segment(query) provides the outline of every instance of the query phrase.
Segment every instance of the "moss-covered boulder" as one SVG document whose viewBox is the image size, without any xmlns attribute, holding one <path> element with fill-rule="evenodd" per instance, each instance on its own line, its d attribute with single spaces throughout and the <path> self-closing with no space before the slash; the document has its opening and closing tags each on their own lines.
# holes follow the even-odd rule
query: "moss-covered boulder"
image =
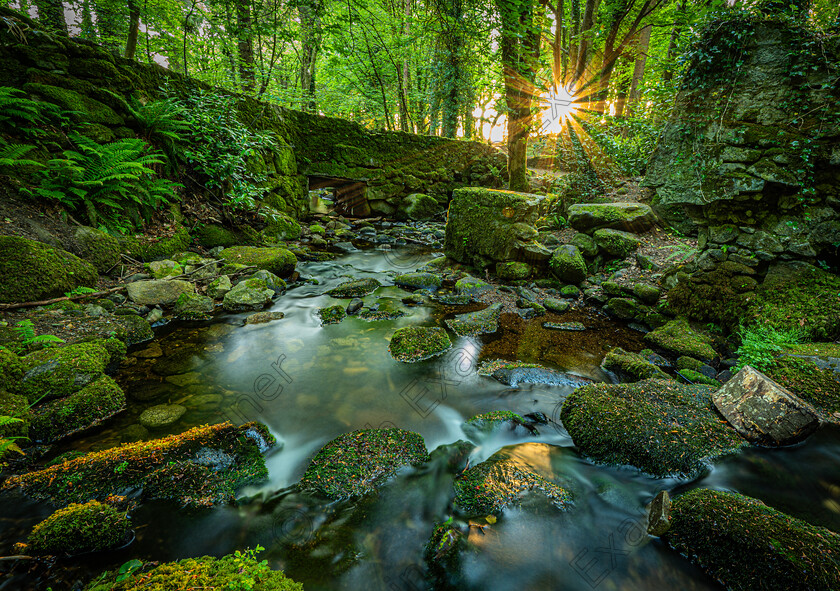
<svg viewBox="0 0 840 591">
<path fill-rule="evenodd" d="M 655 365 L 651 363 L 641 355 L 637 353 L 628 352 L 620 347 L 615 347 L 606 355 L 602 364 L 603 368 L 616 374 L 623 382 L 634 382 L 646 379 L 655 378 L 667 380 L 670 377 Z"/>
<path fill-rule="evenodd" d="M 190 294 L 195 292 L 195 288 L 194 284 L 188 281 L 180 280 L 141 280 L 127 284 L 127 295 L 134 303 L 142 305 L 157 305 L 166 306 L 174 304 L 182 294 Z"/>
<path fill-rule="evenodd" d="M 474 438 L 479 438 L 496 433 L 505 431 L 516 432 L 523 435 L 530 434 L 538 434 L 537 429 L 533 426 L 534 422 L 525 418 L 519 414 L 511 411 L 492 411 L 487 413 L 483 413 L 473 416 L 462 424 L 462 429 L 467 436 Z"/>
<path fill-rule="evenodd" d="M 764 372 L 771 378 L 796 396 L 809 403 L 820 413 L 820 417 L 823 421 L 832 422 L 840 422 L 840 380 L 837 373 L 825 363 L 816 364 L 814 359 L 787 356 L 778 359 Z"/>
<path fill-rule="evenodd" d="M 363 278 L 359 279 L 343 282 L 336 287 L 325 292 L 332 297 L 337 298 L 358 298 L 363 297 L 372 293 L 382 285 L 376 278 Z"/>
<path fill-rule="evenodd" d="M 190 320 L 205 319 L 214 312 L 215 304 L 213 298 L 208 296 L 191 293 L 182 293 L 175 302 L 174 313 L 178 318 Z"/>
<path fill-rule="evenodd" d="M 216 299 L 220 299 L 232 289 L 232 283 L 230 277 L 227 275 L 221 275 L 209 283 L 207 287 L 207 296 Z"/>
<path fill-rule="evenodd" d="M 244 238 L 240 233 L 220 225 L 212 224 L 198 225 L 193 231 L 193 236 L 196 243 L 205 248 L 214 248 L 220 246 L 227 248 L 245 242 Z"/>
<path fill-rule="evenodd" d="M 171 234 L 163 236 L 148 236 L 140 235 L 120 238 L 120 244 L 122 251 L 140 261 L 147 262 L 171 257 L 174 253 L 185 251 L 190 244 L 191 238 L 188 231 L 185 227 L 178 225 Z"/>
<path fill-rule="evenodd" d="M 268 248 L 258 247 L 236 246 L 237 247 L 225 248 L 219 256 L 230 263 L 237 263 L 255 267 L 269 271 L 282 278 L 291 276 L 297 263 L 295 255 L 285 248 L 276 247 Z"/>
<path fill-rule="evenodd" d="M 467 588 L 462 579 L 461 569 L 463 561 L 462 554 L 470 548 L 466 532 L 459 527 L 447 522 L 436 525 L 430 538 L 424 547 L 423 557 L 427 567 L 427 576 L 432 584 L 434 589 L 444 591 Z"/>
<path fill-rule="evenodd" d="M 568 491 L 538 474 L 529 466 L 508 456 L 508 450 L 502 450 L 483 462 L 469 469 L 456 478 L 454 485 L 456 494 L 454 502 L 456 507 L 470 517 L 493 515 L 500 515 L 506 507 L 520 504 L 526 495 L 537 494 L 546 498 L 552 505 L 564 511 L 572 504 L 572 496 Z"/>
<path fill-rule="evenodd" d="M 538 206 L 543 197 L 530 194 L 474 187 L 465 187 L 454 191 L 447 217 L 445 244 L 445 252 L 448 257 L 462 263 L 484 268 L 495 263 L 516 260 L 526 246 L 532 242 L 535 231 L 525 234 L 522 227 L 533 226 L 538 217 Z"/>
<path fill-rule="evenodd" d="M 442 208 L 435 199 L 428 195 L 420 193 L 413 193 L 405 197 L 397 211 L 397 219 L 407 219 L 420 221 L 425 220 L 431 220 Z"/>
<path fill-rule="evenodd" d="M 250 279 L 258 279 L 264 281 L 267 288 L 272 290 L 275 295 L 280 295 L 287 290 L 287 285 L 285 281 L 276 275 L 266 270 L 258 270 L 247 278 Z"/>
<path fill-rule="evenodd" d="M 322 325 L 335 324 L 341 322 L 347 315 L 344 306 L 338 305 L 321 308 L 317 312 Z"/>
<path fill-rule="evenodd" d="M 380 486 L 400 468 L 404 466 L 421 464 L 429 458 L 423 438 L 418 434 L 400 429 L 387 429 L 364 429 L 344 434 L 326 444 L 311 461 L 300 483 L 300 487 L 334 498 L 361 496 L 373 491 Z"/>
<path fill-rule="evenodd" d="M 640 240 L 635 234 L 618 230 L 605 228 L 597 230 L 593 233 L 593 238 L 601 251 L 609 255 L 620 258 L 625 258 L 635 251 L 640 246 Z"/>
<path fill-rule="evenodd" d="M 275 211 L 268 216 L 266 226 L 263 231 L 263 235 L 275 241 L 294 240 L 300 238 L 302 230 L 300 224 L 286 213 Z"/>
<path fill-rule="evenodd" d="M 105 273 L 114 268 L 120 261 L 120 255 L 121 251 L 119 241 L 105 232 L 94 228 L 82 226 L 76 229 L 74 236 L 77 246 L 76 252 L 79 256 L 92 264 L 99 273 Z"/>
<path fill-rule="evenodd" d="M 458 294 L 465 295 L 478 295 L 491 289 L 490 285 L 485 281 L 468 275 L 456 280 L 455 289 Z"/>
<path fill-rule="evenodd" d="M 708 460 L 734 451 L 745 445 L 745 441 L 717 415 L 711 396 L 713 389 L 705 386 L 692 386 L 656 379 L 650 379 L 631 384 L 589 384 L 576 390 L 568 396 L 561 409 L 561 419 L 577 447 L 595 461 L 618 465 L 632 465 L 653 476 L 695 476 L 703 471 Z"/>
<path fill-rule="evenodd" d="M 168 427 L 177 422 L 187 411 L 186 407 L 176 404 L 159 404 L 146 409 L 142 412 L 138 418 L 138 423 L 148 429 L 159 429 Z"/>
<path fill-rule="evenodd" d="M 441 276 L 433 273 L 419 272 L 413 272 L 411 273 L 401 274 L 394 277 L 394 283 L 398 286 L 410 289 L 427 289 L 432 290 L 440 288 L 443 281 Z"/>
<path fill-rule="evenodd" d="M 6 479 L 2 486 L 2 490 L 16 490 L 37 499 L 49 499 L 56 504 L 102 500 L 111 495 L 123 494 L 125 490 L 139 491 L 141 498 L 169 498 L 188 506 L 205 506 L 234 502 L 234 491 L 243 485 L 265 479 L 268 475 L 261 452 L 274 445 L 275 441 L 264 426 L 254 423 L 235 427 L 228 423 L 193 428 L 181 434 L 154 440 L 125 444 L 102 451 L 88 453 L 42 469 Z M 161 471 L 175 487 L 159 487 Z"/>
<path fill-rule="evenodd" d="M 191 588 L 198 589 L 214 590 L 243 588 L 243 585 L 250 585 L 251 589 L 262 591 L 303 591 L 303 585 L 290 579 L 281 571 L 271 570 L 266 561 L 258 561 L 252 552 L 238 552 L 218 558 L 208 556 L 184 559 L 176 562 L 160 564 L 150 563 L 150 569 L 125 577 L 118 571 L 105 573 L 87 586 L 84 591 L 137 591 L 187 589 Z"/>
<path fill-rule="evenodd" d="M 257 311 L 261 310 L 271 302 L 274 297 L 274 291 L 268 288 L 265 281 L 258 279 L 247 279 L 237 284 L 229 291 L 224 295 L 222 305 L 224 310 L 232 312 Z"/>
<path fill-rule="evenodd" d="M 54 442 L 83 430 L 100 424 L 124 409 L 126 402 L 125 394 L 112 378 L 103 375 L 69 396 L 40 405 L 35 408 L 29 431 L 31 439 L 37 442 Z"/>
<path fill-rule="evenodd" d="M 154 333 L 149 322 L 144 318 L 137 315 L 123 315 L 115 318 L 115 321 L 122 329 L 120 337 L 128 347 L 137 344 L 150 340 L 154 337 Z"/>
<path fill-rule="evenodd" d="M 54 348 L 43 349 L 29 354 L 21 359 L 24 371 L 18 390 L 32 401 L 45 400 L 64 397 L 77 392 L 101 376 L 106 367 L 111 362 L 111 355 L 104 345 L 104 341 L 95 341 Z"/>
<path fill-rule="evenodd" d="M 0 277 L 4 278 L 0 285 L 0 303 L 24 302 L 35 301 L 62 296 L 76 287 L 95 287 L 98 280 L 98 274 L 95 266 L 66 251 L 20 237 L 0 236 Z"/>
<path fill-rule="evenodd" d="M 840 333 L 840 277 L 809 265 L 785 268 L 780 264 L 777 270 L 771 269 L 748 308 L 746 315 L 749 321 L 767 325 L 780 329 L 800 329 L 809 340 L 832 340 Z"/>
<path fill-rule="evenodd" d="M 586 263 L 577 247 L 573 245 L 563 245 L 555 249 L 549 262 L 549 266 L 552 272 L 557 278 L 566 283 L 577 284 L 581 283 L 586 278 L 587 270 Z"/>
<path fill-rule="evenodd" d="M 410 363 L 425 360 L 440 354 L 449 349 L 452 345 L 448 335 L 444 329 L 436 327 L 405 327 L 397 330 L 391 338 L 389 346 L 389 351 L 392 357 L 397 360 Z"/>
<path fill-rule="evenodd" d="M 0 426 L 0 438 L 21 437 L 27 437 L 29 432 L 29 426 L 33 416 L 30 407 L 30 402 L 24 397 L 4 390 L 0 390 L 0 416 L 11 417 L 18 420 Z"/>
<path fill-rule="evenodd" d="M 487 334 L 494 333 L 498 330 L 502 307 L 502 303 L 496 303 L 483 310 L 457 315 L 453 318 L 446 320 L 446 324 L 459 336 L 477 336 L 481 334 Z"/>
<path fill-rule="evenodd" d="M 693 561 L 712 578 L 722 583 L 727 589 L 740 590 L 768 589 L 805 590 L 840 588 L 840 534 L 789 516 L 756 499 L 735 493 L 696 488 L 672 500 L 670 517 L 671 526 L 662 537 L 667 544 Z"/>
<path fill-rule="evenodd" d="M 24 374 L 24 366 L 23 362 L 18 355 L 6 347 L 0 346 L 0 391 L 9 391 L 16 390 L 17 386 Z"/>
<path fill-rule="evenodd" d="M 527 263 L 518 261 L 511 261 L 507 262 L 500 262 L 495 265 L 495 273 L 500 279 L 508 281 L 515 281 L 527 279 L 533 274 L 533 267 Z"/>
<path fill-rule="evenodd" d="M 184 273 L 183 267 L 177 261 L 165 259 L 158 261 L 153 261 L 147 265 L 149 272 L 154 279 L 164 279 L 173 278 Z"/>
<path fill-rule="evenodd" d="M 74 554 L 111 549 L 126 544 L 131 537 L 131 523 L 126 514 L 109 505 L 103 504 L 97 501 L 92 501 L 82 504 L 71 504 L 57 511 L 35 526 L 29 536 L 25 551 L 34 554 L 47 554 L 51 555 Z"/>
<path fill-rule="evenodd" d="M 656 217 L 652 209 L 647 205 L 639 203 L 616 203 L 582 204 L 571 204 L 567 210 L 567 220 L 570 226 L 579 231 L 588 233 L 603 228 L 607 228 L 635 232 L 644 232 L 650 229 L 655 222 Z"/>
<path fill-rule="evenodd" d="M 707 362 L 716 358 L 717 354 L 711 344 L 712 339 L 705 334 L 691 326 L 685 319 L 679 318 L 669 322 L 645 335 L 644 341 L 675 355 L 693 357 Z"/>
</svg>

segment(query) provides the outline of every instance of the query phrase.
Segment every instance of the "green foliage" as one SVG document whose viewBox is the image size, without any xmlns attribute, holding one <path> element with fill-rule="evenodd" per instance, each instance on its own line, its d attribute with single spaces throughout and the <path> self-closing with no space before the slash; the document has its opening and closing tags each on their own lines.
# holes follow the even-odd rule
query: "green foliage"
<svg viewBox="0 0 840 591">
<path fill-rule="evenodd" d="M 45 134 L 43 127 L 54 121 L 59 121 L 63 118 L 60 109 L 52 103 L 32 100 L 25 97 L 25 93 L 19 89 L 0 85 L 0 127 L 24 137 L 33 138 L 41 136 Z"/>
<path fill-rule="evenodd" d="M 142 130 L 145 139 L 159 146 L 166 155 L 170 168 L 174 170 L 176 157 L 176 146 L 181 143 L 189 131 L 189 124 L 185 119 L 186 113 L 184 108 L 174 97 L 140 104 L 136 99 L 132 100 L 128 106 L 131 114 L 137 121 Z"/>
<path fill-rule="evenodd" d="M 6 456 L 8 452 L 16 452 L 24 456 L 24 453 L 17 444 L 16 441 L 28 438 L 21 436 L 5 436 L 0 438 L 0 466 L 2 466 L 1 460 Z M 16 417 L 0 415 L 0 430 L 11 425 L 16 425 L 24 423 L 23 419 Z"/>
<path fill-rule="evenodd" d="M 20 344 L 23 350 L 31 350 L 43 347 L 48 347 L 55 344 L 64 343 L 64 340 L 52 335 L 36 335 L 33 322 L 29 319 L 25 319 L 18 322 L 13 328 L 20 336 L 22 340 Z"/>
<path fill-rule="evenodd" d="M 0 139 L 0 173 L 10 174 L 21 169 L 42 167 L 44 164 L 24 157 L 37 147 L 33 145 L 25 144 L 8 143 L 4 140 Z"/>
<path fill-rule="evenodd" d="M 97 227 L 100 219 L 109 227 L 123 229 L 140 214 L 149 215 L 157 208 L 174 198 L 174 190 L 178 185 L 159 177 L 153 167 L 163 162 L 161 154 L 148 150 L 147 144 L 139 139 L 124 139 L 102 145 L 73 131 L 68 135 L 78 149 L 63 151 L 63 158 L 51 159 L 42 173 L 40 183 L 30 191 L 40 197 L 57 201 L 68 207 L 85 211 L 92 226 Z"/>
<path fill-rule="evenodd" d="M 274 141 L 273 133 L 252 131 L 237 118 L 236 98 L 222 93 L 198 90 L 178 100 L 169 98 L 170 109 L 178 109 L 187 126 L 182 129 L 184 142 L 179 149 L 180 156 L 205 179 L 208 188 L 218 191 L 218 196 L 224 205 L 234 210 L 250 210 L 256 208 L 255 200 L 263 195 L 267 190 L 260 185 L 267 179 L 262 172 L 249 170 L 249 159 L 264 151 L 270 151 Z"/>
<path fill-rule="evenodd" d="M 776 357 L 782 352 L 799 343 L 803 340 L 803 332 L 799 329 L 789 329 L 777 328 L 766 325 L 755 325 L 747 327 L 741 326 L 737 331 L 742 343 L 736 352 L 739 358 L 737 368 L 749 365 L 764 373 L 776 366 Z"/>
<path fill-rule="evenodd" d="M 662 126 L 649 119 L 638 117 L 621 118 L 605 116 L 589 123 L 585 122 L 583 126 L 591 137 L 604 151 L 620 169 L 623 174 L 629 176 L 638 176 L 644 174 L 647 162 L 656 145 Z"/>
</svg>

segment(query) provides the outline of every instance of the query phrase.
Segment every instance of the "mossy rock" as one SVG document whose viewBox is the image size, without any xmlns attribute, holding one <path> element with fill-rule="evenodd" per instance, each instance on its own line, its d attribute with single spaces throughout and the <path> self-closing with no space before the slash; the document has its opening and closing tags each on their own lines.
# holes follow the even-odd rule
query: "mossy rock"
<svg viewBox="0 0 840 591">
<path fill-rule="evenodd" d="M 285 248 L 275 247 L 268 248 L 241 246 L 226 248 L 221 252 L 220 257 L 228 262 L 248 265 L 269 271 L 282 278 L 291 276 L 294 272 L 297 261 L 295 255 Z"/>
<path fill-rule="evenodd" d="M 767 279 L 756 291 L 755 296 L 746 313 L 748 323 L 764 324 L 779 329 L 800 329 L 808 340 L 833 340 L 840 332 L 840 277 L 815 267 L 807 266 L 803 270 L 786 274 L 774 280 Z"/>
<path fill-rule="evenodd" d="M 318 309 L 318 314 L 322 325 L 335 324 L 341 322 L 346 316 L 346 311 L 344 306 L 338 305 Z"/>
<path fill-rule="evenodd" d="M 124 119 L 106 105 L 94 99 L 69 89 L 40 83 L 26 83 L 23 88 L 27 92 L 39 95 L 47 101 L 55 104 L 63 110 L 72 112 L 72 116 L 75 120 L 120 127 L 125 124 Z"/>
<path fill-rule="evenodd" d="M 635 251 L 640 246 L 640 239 L 634 234 L 618 230 L 604 228 L 595 231 L 593 238 L 601 251 L 613 256 L 620 258 L 625 258 Z"/>
<path fill-rule="evenodd" d="M 840 535 L 827 529 L 815 526 L 785 514 L 756 499 L 735 493 L 705 489 L 695 489 L 673 499 L 670 515 L 671 527 L 662 537 L 667 544 L 692 560 L 713 579 L 732 590 L 777 589 L 793 590 L 840 589 Z"/>
<path fill-rule="evenodd" d="M 412 220 L 431 220 L 442 208 L 435 199 L 429 195 L 418 193 L 407 195 L 397 213 L 399 218 L 406 218 Z"/>
<path fill-rule="evenodd" d="M 212 248 L 221 246 L 225 248 L 235 246 L 244 242 L 243 238 L 240 233 L 220 225 L 212 224 L 208 224 L 199 226 L 193 230 L 193 237 L 196 243 L 205 248 Z"/>
<path fill-rule="evenodd" d="M 157 306 L 155 305 L 167 306 L 175 304 L 182 295 L 195 292 L 195 285 L 189 281 L 174 279 L 161 279 L 159 280 L 143 280 L 131 282 L 127 286 L 127 295 L 135 304 Z"/>
<path fill-rule="evenodd" d="M 121 388 L 109 376 L 103 375 L 77 392 L 66 397 L 36 407 L 30 428 L 30 436 L 34 441 L 52 443 L 86 429 L 100 424 L 125 408 L 126 398 Z"/>
<path fill-rule="evenodd" d="M 717 379 L 711 378 L 695 370 L 689 369 L 682 369 L 679 373 L 684 378 L 693 384 L 702 384 L 718 388 L 722 385 Z"/>
<path fill-rule="evenodd" d="M 330 296 L 336 298 L 352 298 L 363 297 L 372 293 L 382 285 L 376 278 L 362 278 L 341 283 L 336 287 L 326 292 Z"/>
<path fill-rule="evenodd" d="M 148 321 L 144 318 L 137 315 L 125 315 L 115 317 L 115 322 L 122 326 L 124 332 L 124 336 L 120 336 L 127 346 L 130 346 L 145 342 L 154 338 L 154 333 Z"/>
<path fill-rule="evenodd" d="M 654 212 L 648 205 L 637 203 L 607 203 L 601 204 L 588 203 L 584 204 L 571 204 L 567 210 L 567 218 L 569 225 L 581 232 L 590 232 L 597 229 L 606 228 L 638 232 L 643 232 L 651 228 L 656 219 Z"/>
<path fill-rule="evenodd" d="M 33 554 L 46 554 L 50 555 L 75 554 L 111 549 L 128 543 L 131 533 L 131 522 L 127 515 L 111 506 L 95 501 L 91 501 L 84 504 L 71 504 L 57 511 L 35 526 L 29 536 L 26 551 Z"/>
<path fill-rule="evenodd" d="M 29 401 L 24 397 L 4 390 L 0 390 L 0 416 L 12 417 L 20 420 L 0 426 L 0 438 L 21 437 L 27 437 L 29 432 L 29 427 L 33 416 L 30 407 Z"/>
<path fill-rule="evenodd" d="M 146 262 L 169 258 L 175 253 L 185 251 L 191 242 L 191 238 L 187 229 L 179 225 L 173 235 L 164 237 L 157 237 L 135 236 L 120 238 L 121 249 L 127 254 L 141 261 Z"/>
<path fill-rule="evenodd" d="M 458 294 L 475 296 L 485 292 L 491 289 L 491 286 L 486 282 L 480 279 L 467 275 L 456 281 L 455 289 Z M 445 262 L 445 257 L 441 257 Z"/>
<path fill-rule="evenodd" d="M 118 571 L 106 573 L 87 586 L 84 591 L 167 591 L 177 589 L 229 589 L 242 588 L 242 584 L 251 584 L 253 589 L 261 591 L 303 591 L 303 585 L 290 579 L 281 571 L 271 570 L 265 561 L 258 562 L 254 555 L 230 555 L 219 558 L 207 556 L 196 558 L 190 558 L 157 566 L 146 572 L 135 573 L 123 580 Z"/>
<path fill-rule="evenodd" d="M 268 218 L 266 226 L 263 231 L 263 234 L 276 240 L 297 240 L 301 235 L 302 230 L 300 224 L 288 215 L 281 212 L 273 212 Z"/>
<path fill-rule="evenodd" d="M 755 279 L 740 272 L 747 269 L 737 269 L 730 265 L 720 265 L 713 270 L 705 273 L 696 273 L 691 276 L 678 274 L 678 282 L 667 294 L 668 307 L 674 313 L 701 322 L 711 322 L 727 330 L 734 330 L 746 319 L 750 300 L 754 297 Z"/>
<path fill-rule="evenodd" d="M 267 288 L 272 290 L 275 295 L 280 295 L 287 290 L 287 285 L 285 281 L 269 271 L 260 269 L 248 277 L 248 279 L 257 279 L 262 280 Z"/>
<path fill-rule="evenodd" d="M 274 290 L 268 288 L 264 280 L 256 278 L 244 280 L 237 284 L 229 291 L 224 295 L 222 305 L 224 310 L 232 312 L 254 311 L 258 311 L 270 304 L 275 294 Z"/>
<path fill-rule="evenodd" d="M 448 335 L 444 329 L 437 327 L 405 327 L 397 330 L 391 338 L 389 346 L 389 351 L 392 357 L 400 361 L 411 363 L 421 361 L 438 355 L 449 349 L 452 345 Z"/>
<path fill-rule="evenodd" d="M 11 391 L 16 389 L 25 371 L 23 361 L 13 352 L 5 347 L 0 347 L 0 391 Z"/>
<path fill-rule="evenodd" d="M 572 502 L 572 495 L 566 490 L 536 473 L 528 466 L 508 457 L 507 450 L 502 450 L 483 462 L 470 468 L 457 477 L 454 483 L 456 493 L 454 503 L 459 510 L 471 517 L 499 515 L 508 507 L 520 504 L 524 494 L 538 494 L 546 498 L 552 505 L 562 510 L 569 508 Z"/>
<path fill-rule="evenodd" d="M 74 238 L 78 245 L 77 255 L 93 264 L 99 273 L 105 273 L 114 268 L 120 261 L 120 255 L 121 251 L 119 241 L 105 232 L 94 228 L 81 226 L 75 230 Z"/>
<path fill-rule="evenodd" d="M 153 261 L 147 265 L 149 272 L 154 279 L 165 279 L 181 275 L 185 272 L 181 264 L 173 260 L 164 259 L 159 261 Z"/>
<path fill-rule="evenodd" d="M 812 360 L 786 356 L 777 359 L 765 372 L 768 376 L 793 394 L 813 405 L 820 413 L 823 420 L 833 422 L 840 422 L 840 382 L 837 374 L 833 369 L 826 367 L 820 368 Z"/>
<path fill-rule="evenodd" d="M 494 333 L 498 330 L 502 307 L 502 303 L 496 303 L 483 310 L 457 315 L 453 318 L 446 320 L 447 326 L 451 329 L 459 336 L 477 336 L 481 334 L 487 334 Z"/>
<path fill-rule="evenodd" d="M 214 312 L 215 304 L 212 298 L 204 295 L 186 293 L 182 293 L 178 298 L 175 304 L 174 313 L 178 318 L 192 320 L 199 320 L 208 318 Z"/>
<path fill-rule="evenodd" d="M 467 540 L 468 536 L 459 528 L 448 522 L 436 525 L 430 538 L 424 547 L 423 557 L 427 567 L 427 576 L 436 590 L 463 589 L 467 588 L 462 580 L 462 554 L 471 547 Z"/>
<path fill-rule="evenodd" d="M 138 418 L 138 423 L 148 429 L 158 429 L 170 426 L 178 421 L 187 411 L 186 407 L 176 404 L 161 404 L 145 409 Z"/>
<path fill-rule="evenodd" d="M 586 277 L 587 271 L 586 263 L 577 247 L 573 245 L 563 245 L 555 249 L 549 262 L 549 266 L 553 274 L 560 280 L 567 283 L 578 284 L 582 282 Z"/>
<path fill-rule="evenodd" d="M 512 261 L 507 262 L 500 262 L 495 265 L 495 273 L 500 279 L 508 281 L 514 281 L 523 280 L 529 278 L 533 272 L 532 266 L 524 262 Z"/>
<path fill-rule="evenodd" d="M 657 477 L 676 476 L 696 476 L 705 470 L 707 461 L 739 449 L 747 443 L 719 417 L 711 399 L 712 388 L 705 386 L 692 386 L 656 379 L 650 379 L 631 384 L 590 384 L 577 389 L 564 402 L 561 413 L 563 423 L 578 448 L 595 461 L 616 465 L 632 465 L 647 473 Z"/>
<path fill-rule="evenodd" d="M 129 489 L 139 490 L 141 499 L 170 498 L 186 506 L 206 506 L 234 502 L 234 491 L 243 485 L 264 480 L 268 474 L 261 452 L 274 445 L 275 441 L 264 426 L 254 423 L 235 427 L 228 423 L 193 428 L 183 433 L 155 440 L 124 444 L 101 451 L 91 452 L 42 469 L 6 479 L 2 485 L 2 490 L 17 490 L 36 499 L 49 499 L 56 504 L 106 499 L 109 495 L 118 495 Z M 146 484 L 155 472 L 166 466 L 179 463 L 194 464 L 212 468 L 218 477 L 213 479 L 182 479 L 179 487 L 164 495 L 145 490 Z M 170 477 L 178 479 L 178 474 L 170 471 Z"/>
<path fill-rule="evenodd" d="M 620 347 L 615 347 L 606 355 L 602 364 L 603 368 L 616 374 L 625 382 L 634 382 L 646 379 L 655 378 L 667 380 L 671 378 L 655 365 L 646 360 L 643 356 L 637 353 L 628 352 Z"/>
<path fill-rule="evenodd" d="M 683 318 L 677 318 L 645 335 L 644 341 L 679 356 L 690 356 L 707 362 L 716 358 L 717 354 L 711 345 L 712 339 L 701 332 L 691 327 L 689 323 Z"/>
<path fill-rule="evenodd" d="M 340 498 L 361 496 L 371 492 L 380 486 L 400 468 L 409 465 L 420 465 L 428 459 L 425 443 L 421 435 L 393 427 L 392 429 L 365 429 L 343 434 L 325 445 L 311 461 L 299 485 L 305 490 L 311 490 L 332 498 Z"/>
<path fill-rule="evenodd" d="M 440 288 L 443 281 L 441 276 L 433 273 L 417 272 L 398 275 L 394 278 L 395 285 L 410 289 L 425 289 L 432 290 Z"/>
<path fill-rule="evenodd" d="M 66 251 L 20 237 L 2 236 L 0 240 L 0 274 L 3 278 L 0 288 L 0 303 L 24 302 L 35 301 L 62 296 L 77 287 L 96 287 L 98 279 L 98 273 L 93 265 Z"/>
<path fill-rule="evenodd" d="M 405 316 L 406 312 L 397 300 L 386 298 L 379 298 L 372 305 L 364 307 L 358 314 L 358 318 L 368 321 L 385 320 L 391 320 Z"/>
<path fill-rule="evenodd" d="M 31 401 L 61 398 L 77 392 L 101 376 L 111 359 L 111 355 L 104 345 L 104 341 L 96 341 L 40 350 L 21 358 L 25 372 L 17 389 Z"/>
<path fill-rule="evenodd" d="M 530 424 L 526 419 L 517 413 L 510 411 L 493 411 L 473 416 L 462 424 L 462 431 L 470 437 L 481 437 L 504 431 L 519 431 L 523 434 L 531 433 L 538 434 L 535 428 L 531 427 L 530 429 L 524 426 Z"/>
</svg>

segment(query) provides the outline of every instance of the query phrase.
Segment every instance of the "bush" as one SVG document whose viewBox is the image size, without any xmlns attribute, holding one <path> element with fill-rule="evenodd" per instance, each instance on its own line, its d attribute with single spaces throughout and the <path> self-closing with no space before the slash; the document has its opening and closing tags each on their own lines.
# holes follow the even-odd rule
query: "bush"
<svg viewBox="0 0 840 591">
<path fill-rule="evenodd" d="M 755 325 L 748 327 L 739 327 L 738 334 L 742 342 L 736 352 L 739 358 L 737 368 L 738 370 L 747 364 L 765 373 L 776 365 L 776 357 L 782 352 L 803 340 L 802 330 L 798 329 L 781 329 L 765 325 Z"/>
</svg>

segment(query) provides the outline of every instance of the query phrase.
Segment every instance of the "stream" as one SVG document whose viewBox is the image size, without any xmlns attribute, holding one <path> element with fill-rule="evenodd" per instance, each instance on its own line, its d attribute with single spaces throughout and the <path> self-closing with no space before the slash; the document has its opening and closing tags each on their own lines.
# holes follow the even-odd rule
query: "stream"
<svg viewBox="0 0 840 591">
<path fill-rule="evenodd" d="M 563 321 L 582 321 L 591 329 L 580 333 L 549 331 L 540 325 L 557 314 L 522 322 L 518 332 L 453 339 L 453 348 L 439 357 L 411 365 L 392 360 L 387 350 L 390 336 L 397 327 L 443 325 L 444 319 L 469 308 L 433 304 L 405 307 L 407 315 L 395 320 L 366 321 L 352 317 L 322 328 L 316 311 L 339 301 L 322 294 L 348 278 L 376 277 L 386 286 L 364 299 L 393 298 L 398 302 L 407 292 L 391 285 L 393 273 L 413 270 L 434 256 L 422 250 L 360 250 L 331 261 L 299 263 L 301 277 L 316 279 L 288 290 L 270 309 L 286 314 L 283 319 L 265 324 L 241 326 L 246 314 L 223 314 L 206 323 L 165 326 L 154 341 L 130 353 L 133 364 L 117 376 L 130 398 L 129 408 L 101 429 L 87 434 L 56 451 L 101 449 L 142 436 L 136 419 L 145 408 L 168 401 L 185 406 L 189 411 L 170 430 L 156 430 L 151 436 L 163 436 L 209 422 L 257 420 L 266 423 L 281 445 L 266 457 L 270 480 L 241 490 L 239 506 L 185 511 L 165 502 L 146 503 L 133 513 L 137 541 L 120 551 L 58 561 L 52 575 L 65 568 L 82 581 L 133 558 L 164 561 L 208 554 L 218 556 L 259 544 L 267 549 L 259 556 L 304 584 L 307 591 L 347 589 L 414 591 L 428 588 L 423 579 L 423 548 L 435 525 L 451 514 L 452 478 L 439 457 L 416 469 L 404 469 L 375 495 L 360 501 L 327 501 L 297 492 L 294 486 L 319 448 L 336 436 L 356 429 L 395 426 L 422 434 L 429 450 L 466 438 L 460 424 L 475 414 L 491 411 L 542 412 L 554 420 L 533 437 L 504 433 L 479 442 L 470 459 L 473 466 L 499 450 L 571 491 L 575 506 L 565 513 L 547 506 L 513 508 L 488 527 L 470 529 L 469 540 L 475 550 L 464 554 L 463 570 L 471 588 L 500 591 L 622 589 L 719 589 L 719 585 L 682 557 L 646 534 L 645 506 L 662 488 L 677 492 L 696 486 L 738 491 L 812 523 L 840 532 L 840 429 L 824 429 L 799 446 L 777 450 L 753 448 L 721 460 L 698 481 L 650 478 L 633 469 L 598 466 L 581 457 L 559 421 L 560 406 L 573 387 L 523 384 L 513 388 L 476 373 L 479 361 L 501 357 L 539 363 L 596 380 L 607 379 L 598 366 L 609 346 L 643 349 L 641 334 L 583 307 L 564 314 Z M 25 538 L 32 526 L 53 512 L 49 505 L 6 493 L 0 501 L 0 542 L 3 554 L 13 554 L 12 544 Z M 0 589 L 65 588 L 57 580 L 17 578 L 0 583 Z"/>
</svg>

